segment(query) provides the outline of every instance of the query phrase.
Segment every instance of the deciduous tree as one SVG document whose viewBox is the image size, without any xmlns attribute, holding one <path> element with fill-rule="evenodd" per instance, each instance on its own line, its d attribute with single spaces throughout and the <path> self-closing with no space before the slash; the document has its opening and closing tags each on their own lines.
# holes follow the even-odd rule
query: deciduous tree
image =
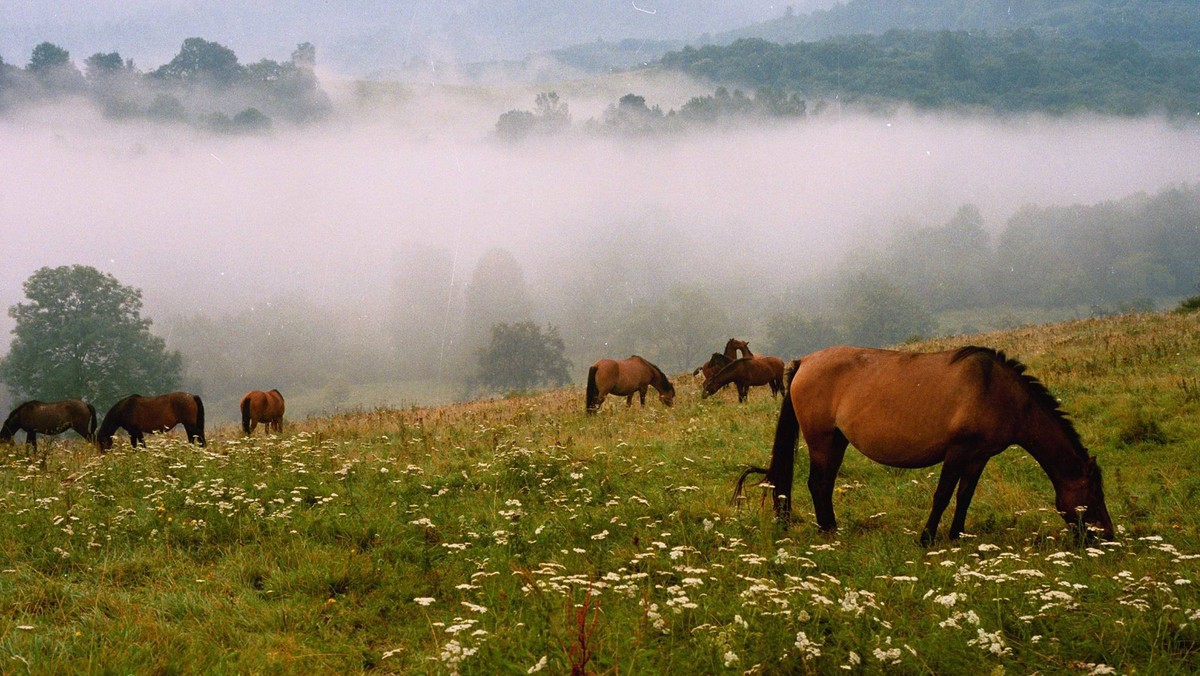
<svg viewBox="0 0 1200 676">
<path fill-rule="evenodd" d="M 88 266 L 77 265 L 38 269 L 23 285 L 28 302 L 10 307 L 9 314 L 16 322 L 10 351 L 0 364 L 0 377 L 17 398 L 57 399 L 83 398 L 102 410 L 129 393 L 156 394 L 179 388 L 182 378 L 182 359 L 179 353 L 166 350 L 163 339 L 150 333 L 151 320 L 141 317 L 141 290 L 122 285 L 115 277 Z"/>
<path fill-rule="evenodd" d="M 544 333 L 533 321 L 525 321 L 514 324 L 498 323 L 492 327 L 490 344 L 478 351 L 479 381 L 485 387 L 495 390 L 526 390 L 543 385 L 562 386 L 571 381 L 568 372 L 570 363 L 564 356 L 564 343 L 555 327 L 549 325 Z"/>
</svg>

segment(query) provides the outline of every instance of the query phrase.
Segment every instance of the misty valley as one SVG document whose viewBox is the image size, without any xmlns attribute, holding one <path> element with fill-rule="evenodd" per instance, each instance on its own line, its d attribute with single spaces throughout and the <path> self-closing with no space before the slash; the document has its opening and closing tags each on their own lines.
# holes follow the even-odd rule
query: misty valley
<svg viewBox="0 0 1200 676">
<path fill-rule="evenodd" d="M 488 2 L 109 2 L 62 8 L 35 0 L 6 0 L 0 29 L 0 413 L 0 673 L 1079 673 L 1200 673 L 1200 476 L 1192 471 L 1200 434 L 1200 7 L 1192 0 L 1016 2 L 923 0 Z"/>
<path fill-rule="evenodd" d="M 1200 265 L 1200 151 L 1192 122 L 1152 117 L 1117 119 L 1087 115 L 1000 117 L 914 110 L 879 111 L 778 89 L 740 90 L 659 69 L 564 82 L 554 90 L 520 83 L 433 86 L 318 80 L 314 46 L 301 44 L 289 62 L 240 65 L 231 49 L 196 38 L 165 66 L 143 73 L 117 54 L 90 57 L 81 76 L 62 51 L 40 46 L 27 70 L 6 66 L 0 151 L 10 166 L 27 166 L 21 188 L 4 199 L 9 251 L 42 251 L 41 264 L 90 264 L 143 291 L 154 332 L 183 357 L 184 385 L 211 400 L 214 420 L 232 420 L 247 384 L 271 384 L 288 392 L 295 416 L 359 408 L 442 403 L 553 383 L 483 377 L 481 366 L 495 327 L 533 323 L 537 334 L 560 341 L 570 380 L 580 384 L 586 366 L 599 357 L 645 354 L 672 373 L 691 371 L 727 336 L 747 336 L 763 351 L 789 358 L 839 342 L 874 346 L 1065 318 L 1166 308 L 1197 291 Z M 12 256 L 3 277 L 5 305 L 16 304 L 33 260 Z M 269 111 L 262 126 L 237 128 L 238 109 Z M 175 117 L 156 114 L 165 96 L 174 97 Z M 213 126 L 217 114 L 236 126 Z"/>
</svg>

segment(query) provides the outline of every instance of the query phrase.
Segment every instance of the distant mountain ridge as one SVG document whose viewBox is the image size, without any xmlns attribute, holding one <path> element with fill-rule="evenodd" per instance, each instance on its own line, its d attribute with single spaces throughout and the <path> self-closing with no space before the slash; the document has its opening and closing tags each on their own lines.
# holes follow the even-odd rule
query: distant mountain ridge
<svg viewBox="0 0 1200 676">
<path fill-rule="evenodd" d="M 1094 40 L 1135 41 L 1155 51 L 1195 50 L 1200 43 L 1200 2 L 1193 0 L 1027 0 L 1018 3 L 1008 0 L 851 0 L 843 4 L 806 14 L 792 13 L 783 17 L 714 35 L 714 43 L 727 44 L 742 38 L 758 38 L 782 44 L 817 41 L 834 37 L 864 34 L 879 35 L 891 30 L 938 31 L 942 30 L 1004 32 L 1025 28 L 1061 37 Z"/>
</svg>

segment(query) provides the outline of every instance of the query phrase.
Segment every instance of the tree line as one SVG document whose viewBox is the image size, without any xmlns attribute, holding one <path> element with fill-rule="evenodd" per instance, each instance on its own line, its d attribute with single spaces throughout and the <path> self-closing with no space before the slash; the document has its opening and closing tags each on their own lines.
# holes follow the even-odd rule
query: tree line
<svg viewBox="0 0 1200 676">
<path fill-rule="evenodd" d="M 273 117 L 299 123 L 323 117 L 332 107 L 315 74 L 316 48 L 310 43 L 299 44 L 288 61 L 280 62 L 268 59 L 242 65 L 231 48 L 201 38 L 187 38 L 170 62 L 145 72 L 117 52 L 93 54 L 85 59 L 82 73 L 66 49 L 46 41 L 33 48 L 28 64 L 23 68 L 0 61 L 0 113 L 35 104 L 84 97 L 111 119 L 142 119 L 189 124 L 221 132 L 253 132 L 270 128 Z"/>
<path fill-rule="evenodd" d="M 661 106 L 648 104 L 645 97 L 634 93 L 627 94 L 608 106 L 599 118 L 590 118 L 582 126 L 583 132 L 602 135 L 648 135 L 683 131 L 701 126 L 804 118 L 808 112 L 807 103 L 797 93 L 764 86 L 748 94 L 739 89 L 716 88 L 712 94 L 693 97 L 677 109 L 662 110 Z M 546 136 L 572 131 L 572 120 L 568 103 L 562 100 L 555 91 L 538 93 L 533 110 L 514 109 L 502 114 L 495 125 L 495 133 L 499 138 L 509 141 L 517 141 L 529 137 Z"/>
<path fill-rule="evenodd" d="M 958 31 L 889 31 L 881 35 L 859 35 L 779 45 L 759 38 L 741 39 L 727 46 L 688 47 L 665 54 L 657 65 L 713 81 L 797 91 L 809 99 L 834 99 L 869 107 L 889 107 L 899 102 L 925 109 L 982 109 L 1001 113 L 1044 112 L 1056 114 L 1083 111 L 1125 116 L 1164 113 L 1175 116 L 1194 116 L 1200 108 L 1200 57 L 1194 49 L 1159 53 L 1133 40 L 1068 38 L 1057 34 L 1021 29 L 998 34 Z"/>
</svg>

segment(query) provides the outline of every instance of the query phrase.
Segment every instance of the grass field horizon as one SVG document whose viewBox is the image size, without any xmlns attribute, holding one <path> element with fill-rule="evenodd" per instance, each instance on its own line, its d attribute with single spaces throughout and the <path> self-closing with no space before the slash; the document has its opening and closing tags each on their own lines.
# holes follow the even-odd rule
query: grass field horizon
<svg viewBox="0 0 1200 676">
<path fill-rule="evenodd" d="M 780 402 L 760 387 L 740 406 L 730 390 L 704 401 L 692 376 L 675 376 L 676 406 L 664 409 L 652 395 L 644 408 L 609 397 L 597 416 L 585 415 L 582 387 L 426 408 L 364 410 L 287 422 L 282 436 L 244 438 L 233 424 L 211 429 L 208 448 L 190 447 L 175 434 L 149 438 L 149 449 L 130 450 L 124 435 L 105 457 L 78 439 L 55 440 L 43 466 L 20 445 L 0 449 L 0 672 L 178 672 L 588 673 L 1192 673 L 1200 669 L 1200 523 L 1194 510 L 1200 479 L 1191 469 L 1200 449 L 1200 314 L 1150 313 L 1074 321 L 920 342 L 904 348 L 927 352 L 980 343 L 1017 358 L 1057 396 L 1104 472 L 1107 503 L 1119 536 L 1112 542 L 1076 543 L 1054 511 L 1051 483 L 1028 453 L 1012 448 L 988 463 L 959 541 L 941 539 L 928 549 L 917 544 L 940 468 L 886 469 L 849 450 L 833 501 L 841 528 L 832 536 L 817 531 L 803 484 L 808 465 L 799 453 L 793 525 L 777 524 L 755 488 L 740 506 L 727 501 L 743 466 L 766 463 Z"/>
</svg>

